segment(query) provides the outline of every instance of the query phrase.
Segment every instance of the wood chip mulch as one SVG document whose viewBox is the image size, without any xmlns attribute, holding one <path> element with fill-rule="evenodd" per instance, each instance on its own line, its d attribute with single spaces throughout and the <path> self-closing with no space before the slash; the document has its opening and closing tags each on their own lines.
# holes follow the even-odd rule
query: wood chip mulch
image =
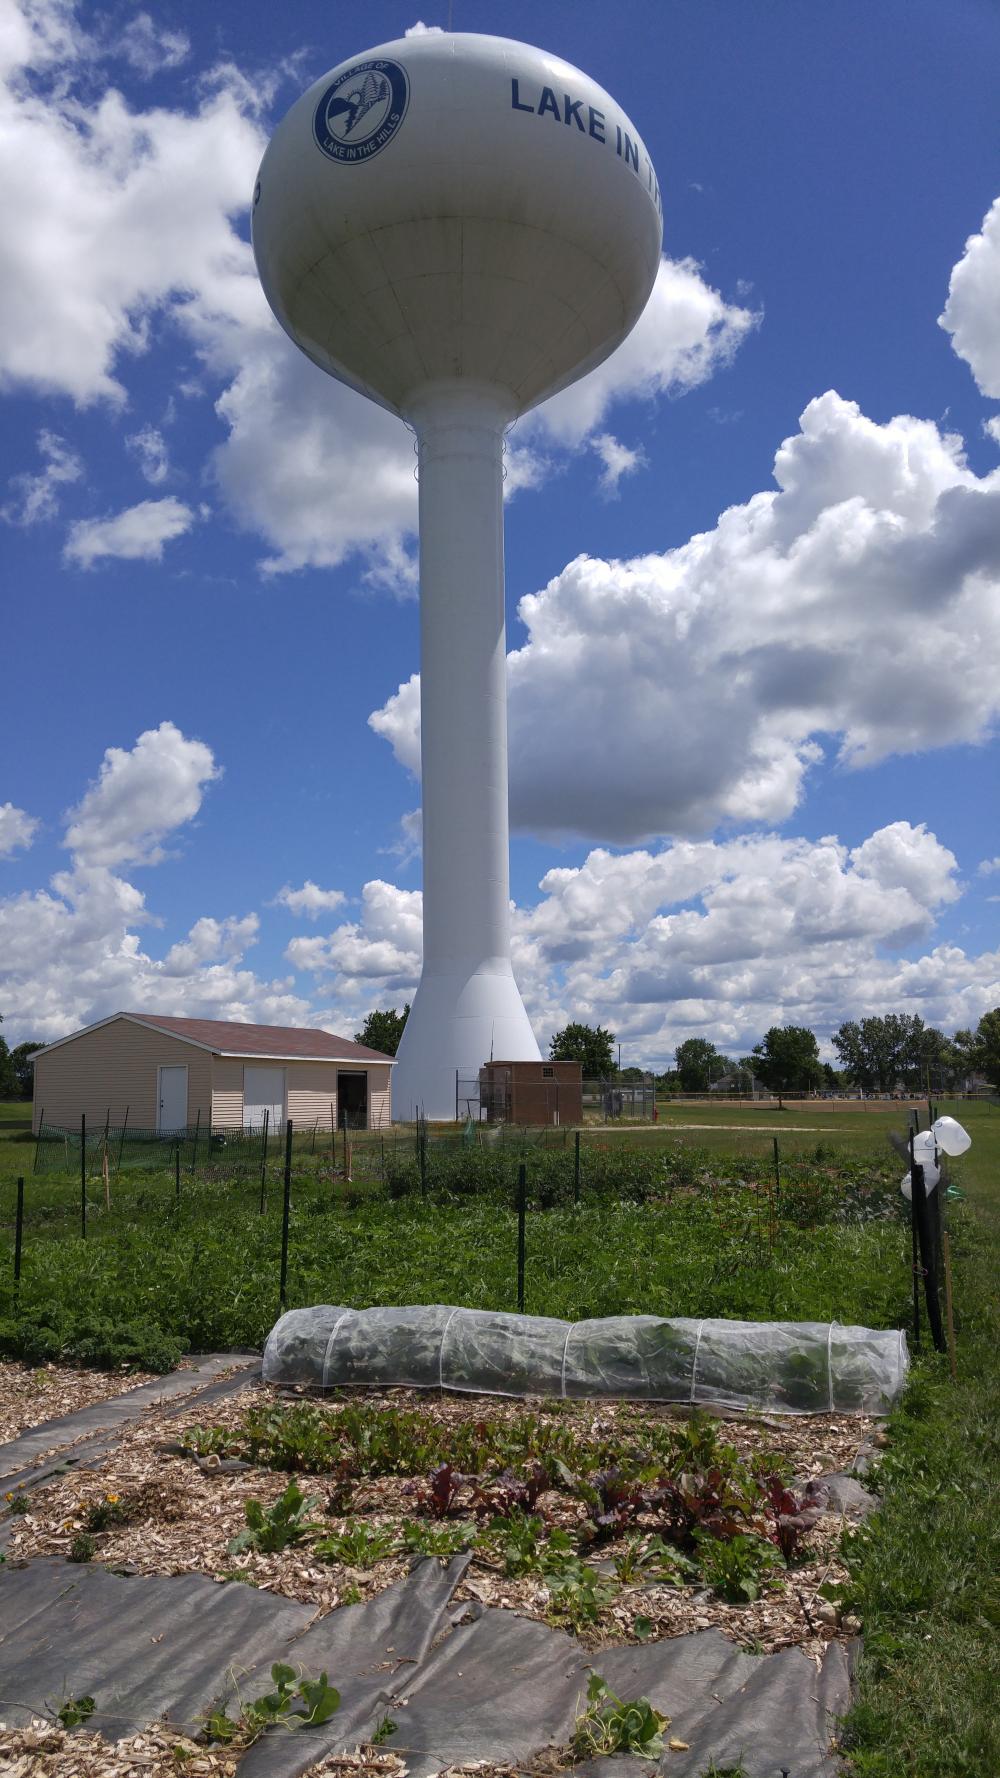
<svg viewBox="0 0 1000 1778">
<path fill-rule="evenodd" d="M 19 1362 L 0 1362 L 0 1445 L 11 1442 L 23 1433 L 51 1419 L 74 1413 L 93 1404 L 108 1400 L 153 1379 L 150 1373 L 122 1370 L 110 1372 L 47 1364 L 35 1367 Z"/>
<path fill-rule="evenodd" d="M 200 1778 L 235 1778 L 239 1756 L 221 1748 L 201 1746 L 175 1731 L 157 1725 L 111 1744 L 95 1733 L 80 1729 L 68 1731 L 39 1720 L 31 1728 L 7 1729 L 0 1723 L 0 1778 L 178 1778 L 181 1773 Z"/>
<path fill-rule="evenodd" d="M 204 1573 L 219 1579 L 240 1580 L 326 1610 L 372 1597 L 405 1575 L 411 1563 L 407 1555 L 393 1555 L 366 1569 L 319 1560 L 306 1542 L 273 1554 L 228 1552 L 227 1545 L 245 1526 L 244 1502 L 252 1497 L 270 1507 L 288 1484 L 286 1473 L 252 1467 L 230 1469 L 209 1457 L 202 1465 L 163 1446 L 178 1443 L 189 1425 L 239 1427 L 248 1408 L 278 1395 L 259 1382 L 228 1399 L 169 1418 L 153 1413 L 124 1431 L 116 1449 L 97 1464 L 48 1481 L 30 1494 L 30 1509 L 11 1525 L 7 1559 L 15 1563 L 36 1556 L 67 1556 L 91 1508 L 104 1501 L 128 1501 L 129 1521 L 95 1535 L 94 1561 L 130 1573 Z M 776 1576 L 782 1584 L 749 1604 L 731 1605 L 700 1587 L 639 1583 L 618 1588 L 595 1625 L 581 1632 L 579 1640 L 587 1649 L 636 1640 L 635 1620 L 645 1618 L 644 1639 L 671 1637 L 714 1626 L 754 1653 L 795 1645 L 817 1660 L 832 1636 L 857 1629 L 850 1620 L 842 1626 L 818 1588 L 847 1579 L 837 1551 L 844 1524 L 839 1512 L 825 1514 L 808 1539 L 809 1559 Z M 727 1419 L 718 1434 L 745 1459 L 780 1452 L 801 1482 L 820 1473 L 848 1470 L 871 1427 L 857 1418 L 820 1417 Z M 634 1443 L 644 1422 L 679 1419 L 675 1410 L 607 1402 L 561 1404 L 434 1396 L 399 1390 L 365 1396 L 371 1405 L 417 1407 L 446 1426 L 470 1418 L 520 1416 L 529 1407 L 544 1419 L 570 1420 L 579 1433 Z M 324 1476 L 299 1475 L 302 1491 L 317 1498 L 310 1517 L 332 1532 L 342 1530 L 347 1517 L 397 1530 L 402 1520 L 414 1517 L 413 1502 L 403 1494 L 405 1477 L 382 1477 L 358 1482 L 348 1514 L 325 1512 L 329 1484 Z M 550 1611 L 549 1589 L 539 1575 L 509 1578 L 487 1552 L 476 1550 L 456 1596 L 546 1622 Z M 580 1502 L 554 1491 L 540 1500 L 549 1517 L 573 1530 L 584 1514 Z M 622 1537 L 601 1545 L 590 1558 L 606 1570 L 630 1540 Z M 653 1521 L 631 1532 L 653 1531 Z"/>
</svg>

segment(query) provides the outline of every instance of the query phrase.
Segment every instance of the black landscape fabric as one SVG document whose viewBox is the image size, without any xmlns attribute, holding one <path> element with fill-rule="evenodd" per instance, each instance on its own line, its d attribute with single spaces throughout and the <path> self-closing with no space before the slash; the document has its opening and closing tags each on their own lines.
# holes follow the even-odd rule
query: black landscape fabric
<svg viewBox="0 0 1000 1778">
<path fill-rule="evenodd" d="M 567 1741 L 595 1669 L 621 1697 L 646 1696 L 671 1719 L 669 1733 L 690 1747 L 665 1753 L 657 1765 L 677 1778 L 695 1778 L 709 1765 L 742 1766 L 749 1778 L 775 1778 L 784 1766 L 798 1778 L 834 1778 L 839 1765 L 829 1743 L 850 1698 L 848 1653 L 842 1644 L 831 1644 L 820 1667 L 794 1648 L 761 1657 L 745 1654 L 715 1629 L 660 1642 L 588 1652 L 570 1635 L 510 1613 L 452 1599 L 469 1558 L 458 1557 L 445 1567 L 432 1558 L 418 1561 L 408 1578 L 372 1600 L 318 1617 L 312 1608 L 238 1583 L 216 1583 L 203 1575 L 126 1577 L 100 1568 L 42 1560 L 0 1571 L 0 1719 L 16 1727 L 71 1696 L 91 1695 L 97 1706 L 88 1726 L 112 1740 L 162 1718 L 191 1733 L 212 1704 L 235 1705 L 270 1688 L 270 1664 L 284 1660 L 313 1674 L 325 1669 L 343 1698 L 337 1715 L 316 1731 L 270 1733 L 243 1758 L 240 1778 L 294 1778 L 326 1753 L 349 1750 L 372 1735 L 386 1714 L 398 1725 L 384 1745 L 402 1755 L 413 1778 L 428 1778 L 448 1764 L 477 1760 L 522 1762 L 548 1745 Z M 629 1760 L 592 1760 L 581 1773 L 626 1778 Z"/>
</svg>

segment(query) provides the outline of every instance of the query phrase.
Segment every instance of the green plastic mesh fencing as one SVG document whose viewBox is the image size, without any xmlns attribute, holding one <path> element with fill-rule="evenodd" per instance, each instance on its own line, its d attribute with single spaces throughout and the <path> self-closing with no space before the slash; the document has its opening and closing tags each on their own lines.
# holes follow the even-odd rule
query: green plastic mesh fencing
<svg viewBox="0 0 1000 1778">
<path fill-rule="evenodd" d="M 216 1128 L 195 1125 L 179 1131 L 165 1132 L 133 1126 L 100 1125 L 86 1130 L 86 1175 L 99 1175 L 104 1171 L 105 1153 L 110 1174 L 122 1168 L 146 1167 L 155 1171 L 174 1166 L 179 1152 L 182 1170 L 200 1172 L 217 1166 L 229 1174 L 259 1170 L 265 1155 L 262 1129 Z M 38 1133 L 34 1169 L 35 1174 L 68 1171 L 79 1173 L 81 1161 L 81 1130 L 43 1124 Z M 268 1135 L 267 1155 L 272 1161 L 284 1143 L 284 1130 L 276 1130 Z"/>
</svg>

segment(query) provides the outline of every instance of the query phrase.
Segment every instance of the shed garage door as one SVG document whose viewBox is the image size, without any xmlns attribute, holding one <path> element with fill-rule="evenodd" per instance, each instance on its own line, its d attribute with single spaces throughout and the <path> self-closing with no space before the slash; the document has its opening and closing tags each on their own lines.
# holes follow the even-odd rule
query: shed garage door
<svg viewBox="0 0 1000 1778">
<path fill-rule="evenodd" d="M 248 1067 L 244 1068 L 243 1123 L 244 1128 L 261 1128 L 266 1110 L 269 1115 L 269 1125 L 272 1130 L 281 1126 L 284 1120 L 285 1092 L 285 1069 L 276 1067 Z"/>
</svg>

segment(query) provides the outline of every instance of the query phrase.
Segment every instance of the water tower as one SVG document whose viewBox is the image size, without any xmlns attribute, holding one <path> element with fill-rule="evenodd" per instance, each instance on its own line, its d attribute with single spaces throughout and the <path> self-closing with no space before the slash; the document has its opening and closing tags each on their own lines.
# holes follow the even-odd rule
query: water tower
<svg viewBox="0 0 1000 1778">
<path fill-rule="evenodd" d="M 644 308 L 657 271 L 662 233 L 660 197 L 652 166 L 636 128 L 602 88 L 562 59 L 515 41 L 481 35 L 430 33 L 382 45 L 341 64 L 315 83 L 284 116 L 266 152 L 254 194 L 253 245 L 264 293 L 283 328 L 316 365 L 405 420 L 416 435 L 419 479 L 424 968 L 394 1070 L 393 1116 L 454 1117 L 457 1073 L 475 1078 L 485 1060 L 537 1060 L 539 1053 L 510 965 L 502 478 L 505 434 L 515 418 L 595 367 L 621 343 Z"/>
</svg>

